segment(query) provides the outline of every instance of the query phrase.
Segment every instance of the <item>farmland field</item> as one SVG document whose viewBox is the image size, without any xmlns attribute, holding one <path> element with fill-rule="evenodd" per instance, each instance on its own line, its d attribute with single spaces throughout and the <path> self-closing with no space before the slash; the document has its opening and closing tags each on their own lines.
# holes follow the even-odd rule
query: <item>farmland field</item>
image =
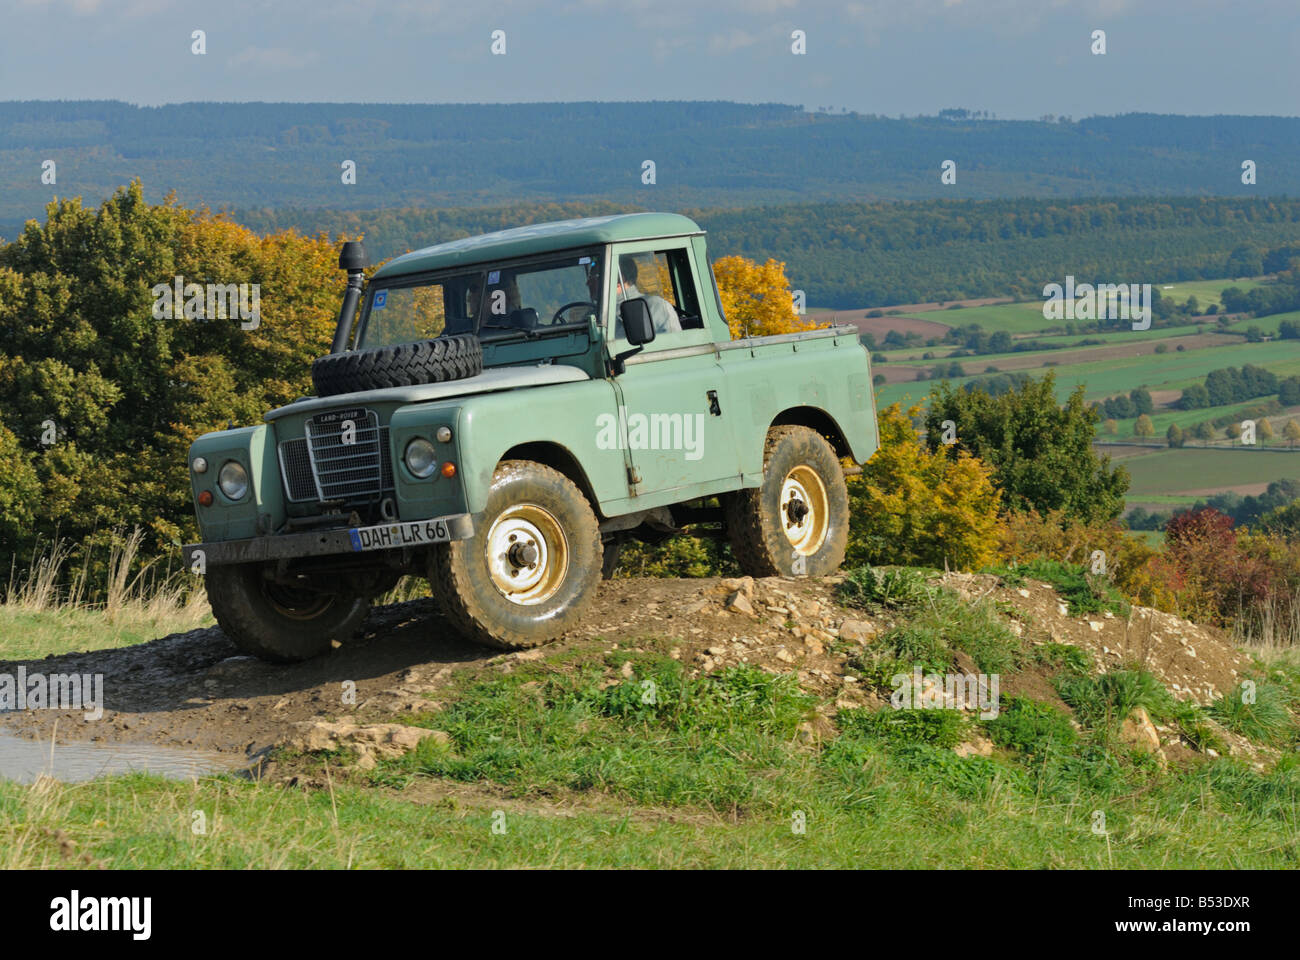
<svg viewBox="0 0 1300 960">
<path fill-rule="evenodd" d="M 1148 389 L 1179 390 L 1202 380 L 1212 370 L 1249 363 L 1264 367 L 1281 376 L 1300 373 L 1300 341 L 1282 341 L 1252 344 L 1243 343 L 1182 352 L 1173 351 L 1055 366 L 1057 395 L 1064 401 L 1079 383 L 1085 386 L 1085 399 L 1092 401 L 1128 392 L 1138 386 L 1145 385 Z M 891 383 L 878 390 L 878 402 L 884 406 L 908 396 L 918 399 L 928 393 L 929 383 Z M 985 357 L 963 358 L 963 365 L 981 371 L 986 363 Z M 1196 411 L 1200 420 L 1216 415 L 1215 411 Z M 959 385 L 974 377 L 969 376 L 952 381 Z M 1062 357 L 1046 355 L 1051 360 L 1061 361 Z"/>
<path fill-rule="evenodd" d="M 1300 477 L 1300 453 L 1245 450 L 1184 448 L 1178 449 L 1154 450 L 1147 454 L 1124 458 L 1122 464 L 1130 473 L 1129 499 L 1133 502 L 1156 502 L 1145 498 L 1155 495 L 1168 494 L 1176 495 L 1185 491 L 1225 490 L 1242 485 L 1263 484 L 1285 478 Z"/>
</svg>

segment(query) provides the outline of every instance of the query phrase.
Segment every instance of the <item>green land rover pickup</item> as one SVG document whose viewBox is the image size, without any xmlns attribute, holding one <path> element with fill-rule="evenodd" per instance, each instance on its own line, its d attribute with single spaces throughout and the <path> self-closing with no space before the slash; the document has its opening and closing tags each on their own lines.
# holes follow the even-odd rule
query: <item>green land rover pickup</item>
<svg viewBox="0 0 1300 960">
<path fill-rule="evenodd" d="M 844 558 L 849 518 L 845 475 L 875 452 L 877 437 L 870 359 L 852 326 L 831 327 L 787 335 L 731 339 L 699 225 L 679 215 L 643 213 L 533 225 L 436 245 L 391 259 L 364 282 L 364 253 L 358 243 L 344 244 L 339 263 L 349 276 L 331 352 L 313 363 L 315 394 L 266 413 L 263 424 L 203 435 L 188 453 L 202 543 L 184 547 L 187 566 L 203 576 L 214 615 L 224 632 L 245 652 L 282 663 L 321 654 L 359 629 L 371 601 L 409 574 L 427 578 L 452 627 L 476 641 L 510 649 L 541 644 L 574 627 L 628 537 L 656 543 L 681 532 L 726 536 L 738 565 L 753 576 L 824 575 Z"/>
</svg>

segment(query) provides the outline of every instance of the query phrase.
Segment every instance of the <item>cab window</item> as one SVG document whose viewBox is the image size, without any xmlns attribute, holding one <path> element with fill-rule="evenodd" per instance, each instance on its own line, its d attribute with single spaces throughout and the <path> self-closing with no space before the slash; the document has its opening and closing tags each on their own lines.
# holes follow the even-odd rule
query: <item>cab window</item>
<svg viewBox="0 0 1300 960">
<path fill-rule="evenodd" d="M 617 308 L 623 301 L 640 297 L 647 301 L 656 332 L 656 344 L 663 337 L 703 328 L 704 323 L 686 249 L 674 249 L 621 254 L 615 258 L 615 280 L 614 340 L 626 340 Z"/>
</svg>

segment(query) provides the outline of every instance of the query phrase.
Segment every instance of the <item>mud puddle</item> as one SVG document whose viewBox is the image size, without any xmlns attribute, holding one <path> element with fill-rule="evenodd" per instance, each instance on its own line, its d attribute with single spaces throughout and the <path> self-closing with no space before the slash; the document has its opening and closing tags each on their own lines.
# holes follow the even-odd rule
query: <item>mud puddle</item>
<svg viewBox="0 0 1300 960">
<path fill-rule="evenodd" d="M 179 780 L 231 772 L 247 765 L 239 757 L 211 752 L 183 750 L 149 744 L 49 743 L 0 734 L 0 779 L 30 784 L 42 775 L 66 782 L 86 781 L 100 776 L 144 772 Z"/>
</svg>

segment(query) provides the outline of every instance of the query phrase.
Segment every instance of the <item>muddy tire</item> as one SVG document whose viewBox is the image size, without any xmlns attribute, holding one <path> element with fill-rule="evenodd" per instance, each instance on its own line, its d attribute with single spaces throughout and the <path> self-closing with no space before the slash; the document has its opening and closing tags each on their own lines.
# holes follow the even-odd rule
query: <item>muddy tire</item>
<svg viewBox="0 0 1300 960">
<path fill-rule="evenodd" d="M 208 598 L 215 617 L 223 632 L 242 652 L 271 662 L 286 663 L 301 661 L 329 651 L 335 638 L 344 642 L 360 627 L 368 611 L 368 601 L 363 598 L 326 595 L 281 586 L 262 577 L 260 563 L 211 566 L 205 577 Z"/>
<path fill-rule="evenodd" d="M 312 363 L 312 377 L 317 396 L 324 397 L 359 391 L 453 381 L 475 376 L 482 371 L 482 347 L 477 337 L 470 334 L 440 336 L 434 339 L 320 357 Z"/>
<path fill-rule="evenodd" d="M 521 649 L 540 645 L 575 627 L 594 596 L 602 574 L 602 544 L 594 510 L 577 486 L 556 470 L 530 461 L 503 461 L 495 470 L 483 520 L 472 538 L 436 546 L 431 554 L 429 579 L 435 595 L 451 623 L 468 638 L 485 645 L 506 649 Z"/>
<path fill-rule="evenodd" d="M 736 491 L 723 499 L 727 534 L 734 558 L 746 574 L 757 577 L 831 574 L 843 562 L 848 536 L 849 513 L 847 489 L 839 460 L 829 442 L 813 429 L 799 426 L 776 426 L 768 431 L 764 455 L 764 480 L 761 488 Z"/>
</svg>

